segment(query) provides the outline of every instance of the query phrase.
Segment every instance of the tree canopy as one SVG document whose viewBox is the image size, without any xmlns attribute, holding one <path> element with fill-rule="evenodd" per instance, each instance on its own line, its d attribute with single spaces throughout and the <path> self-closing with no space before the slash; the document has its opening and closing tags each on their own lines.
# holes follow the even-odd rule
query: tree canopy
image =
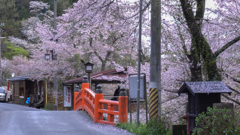
<svg viewBox="0 0 240 135">
<path fill-rule="evenodd" d="M 12 43 L 30 51 L 30 60 L 19 56 L 13 57 L 11 70 L 19 74 L 27 74 L 30 72 L 41 72 L 32 79 L 47 79 L 51 80 L 53 76 L 58 76 L 64 79 L 84 75 L 84 67 L 83 63 L 89 61 L 94 63 L 94 72 L 102 71 L 108 69 L 115 68 L 122 71 L 128 65 L 128 73 L 132 73 L 136 72 L 137 52 L 136 44 L 138 40 L 134 35 L 138 35 L 138 9 L 139 3 L 121 0 L 116 1 L 112 0 L 101 0 L 95 1 L 91 0 L 63 1 L 59 0 L 58 3 L 66 3 L 59 6 L 57 30 L 53 30 L 53 12 L 49 9 L 39 20 L 37 15 L 47 6 L 49 1 L 37 2 L 31 2 L 29 6 L 34 7 L 28 12 L 35 15 L 23 21 L 21 27 L 25 30 L 23 39 L 12 37 L 10 39 Z M 162 0 L 162 64 L 162 93 L 163 115 L 169 115 L 174 116 L 172 121 L 177 121 L 180 115 L 185 112 L 186 96 L 178 96 L 177 91 L 184 81 L 213 81 L 220 80 L 227 84 L 234 92 L 231 97 L 224 95 L 223 96 L 234 103 L 239 104 L 239 85 L 240 81 L 239 74 L 239 51 L 240 45 L 239 20 L 240 2 L 236 1 L 230 1 L 214 0 L 214 4 L 211 8 L 206 8 L 206 0 Z M 143 34 L 150 38 L 150 20 L 149 16 L 151 1 L 144 0 L 143 9 Z M 58 56 L 58 61 L 47 61 L 43 58 L 45 53 L 49 53 L 53 48 Z M 149 83 L 149 62 L 142 66 L 142 72 L 147 73 L 147 80 Z M 150 48 L 150 41 L 144 39 L 142 45 L 146 48 Z M 147 51 L 144 55 L 149 56 L 150 52 Z M 54 36 L 54 32 L 58 33 Z"/>
</svg>

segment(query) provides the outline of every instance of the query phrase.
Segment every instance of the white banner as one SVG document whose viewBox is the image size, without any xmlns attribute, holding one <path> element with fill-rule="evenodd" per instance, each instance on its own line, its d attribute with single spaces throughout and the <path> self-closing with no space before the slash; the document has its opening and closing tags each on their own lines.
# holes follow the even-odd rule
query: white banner
<svg viewBox="0 0 240 135">
<path fill-rule="evenodd" d="M 72 97 L 71 93 L 72 89 L 71 91 L 71 86 L 64 86 L 64 107 L 72 107 Z"/>
</svg>

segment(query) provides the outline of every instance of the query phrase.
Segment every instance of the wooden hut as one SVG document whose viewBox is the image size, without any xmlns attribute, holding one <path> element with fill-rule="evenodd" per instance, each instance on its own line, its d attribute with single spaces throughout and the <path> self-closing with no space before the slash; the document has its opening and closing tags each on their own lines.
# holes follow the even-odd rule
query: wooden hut
<svg viewBox="0 0 240 135">
<path fill-rule="evenodd" d="M 179 96 L 182 93 L 187 93 L 188 95 L 187 115 L 188 119 L 188 134 L 190 134 L 196 126 L 195 121 L 195 119 L 200 113 L 205 112 L 207 111 L 207 107 L 213 107 L 213 103 L 221 103 L 221 93 L 226 93 L 231 94 L 231 91 L 223 82 L 219 81 L 207 81 L 203 82 L 185 82 L 181 87 L 178 92 Z"/>
<path fill-rule="evenodd" d="M 16 76 L 18 77 L 13 77 L 8 79 L 8 81 L 12 82 L 13 87 L 12 96 L 13 103 L 20 104 L 26 104 L 27 97 L 30 97 L 30 95 L 34 95 L 36 101 L 39 101 L 42 97 L 43 101 L 45 97 L 45 86 L 44 81 L 33 81 L 28 78 L 30 77 L 24 76 Z M 43 103 L 45 103 L 44 101 Z"/>
</svg>

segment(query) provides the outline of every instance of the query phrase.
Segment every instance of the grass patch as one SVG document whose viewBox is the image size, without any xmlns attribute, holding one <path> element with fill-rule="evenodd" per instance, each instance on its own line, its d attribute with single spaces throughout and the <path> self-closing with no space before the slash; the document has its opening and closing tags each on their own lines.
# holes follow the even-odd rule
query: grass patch
<svg viewBox="0 0 240 135">
<path fill-rule="evenodd" d="M 54 104 L 52 103 L 47 103 L 45 107 L 41 109 L 49 111 L 51 110 L 54 110 Z"/>
<path fill-rule="evenodd" d="M 140 123 L 138 128 L 136 122 L 132 123 L 134 124 L 128 123 L 119 123 L 115 125 L 120 128 L 128 131 L 137 135 L 170 135 L 172 134 L 170 129 L 170 125 L 167 121 L 166 119 L 156 118 L 155 119 L 151 119 L 146 125 L 146 123 L 144 124 Z"/>
</svg>

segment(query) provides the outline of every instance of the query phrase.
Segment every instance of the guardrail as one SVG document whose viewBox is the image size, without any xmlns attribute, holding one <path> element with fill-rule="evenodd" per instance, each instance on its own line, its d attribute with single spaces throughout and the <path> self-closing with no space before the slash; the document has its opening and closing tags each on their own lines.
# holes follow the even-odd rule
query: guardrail
<svg viewBox="0 0 240 135">
<path fill-rule="evenodd" d="M 115 115 L 118 115 L 119 123 L 126 123 L 128 120 L 128 98 L 126 93 L 125 88 L 122 87 L 119 95 L 119 101 L 106 100 L 103 97 L 101 85 L 98 85 L 95 93 L 90 89 L 89 88 L 89 84 L 85 75 L 84 78 L 82 85 L 82 90 L 79 91 L 74 93 L 74 110 L 84 110 L 91 116 L 95 123 L 102 123 L 106 124 L 115 125 L 114 118 Z M 107 114 L 107 120 L 104 119 L 103 116 L 104 113 Z M 107 109 L 104 108 L 104 106 L 107 106 Z M 117 106 L 118 110 L 114 109 L 117 108 L 114 106 Z"/>
</svg>

